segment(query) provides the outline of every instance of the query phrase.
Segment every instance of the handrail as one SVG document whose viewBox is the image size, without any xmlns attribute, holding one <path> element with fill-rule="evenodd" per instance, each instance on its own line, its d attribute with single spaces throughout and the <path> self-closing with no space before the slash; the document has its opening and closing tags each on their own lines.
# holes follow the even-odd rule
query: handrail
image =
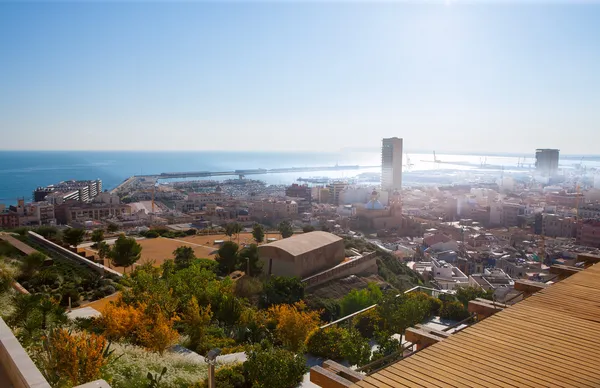
<svg viewBox="0 0 600 388">
<path fill-rule="evenodd" d="M 377 304 L 374 304 L 356 312 L 350 314 L 337 320 L 324 325 L 318 329 L 324 329 L 328 327 L 339 323 L 349 319 L 355 316 L 377 307 Z M 412 288 L 403 292 L 403 294 L 407 294 L 416 290 L 426 290 L 444 293 L 450 293 L 450 290 L 441 290 L 420 286 L 416 286 Z M 397 294 L 396 297 L 400 296 L 401 294 Z"/>
<path fill-rule="evenodd" d="M 362 372 L 371 367 L 374 365 L 377 365 L 383 362 L 393 358 L 395 356 L 401 355 L 405 352 L 404 351 L 413 346 L 414 344 L 410 343 L 412 344 L 402 346 L 400 349 L 388 355 L 374 361 L 361 367 L 356 369 L 357 372 Z"/>
</svg>

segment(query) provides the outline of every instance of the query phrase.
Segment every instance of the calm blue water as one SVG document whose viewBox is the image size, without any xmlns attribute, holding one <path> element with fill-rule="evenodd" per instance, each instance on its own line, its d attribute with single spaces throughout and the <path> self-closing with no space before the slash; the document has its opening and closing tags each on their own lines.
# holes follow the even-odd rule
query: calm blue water
<svg viewBox="0 0 600 388">
<path fill-rule="evenodd" d="M 142 174 L 158 174 L 164 172 L 191 171 L 217 171 L 241 169 L 314 166 L 332 166 L 337 164 L 379 165 L 379 155 L 364 153 L 346 153 L 342 154 L 330 153 L 259 152 L 209 152 L 205 151 L 185 152 L 165 152 L 107 151 L 103 152 L 67 151 L 0 151 L 0 203 L 10 204 L 15 203 L 17 198 L 22 197 L 29 201 L 34 189 L 39 186 L 44 186 L 66 180 L 102 179 L 104 190 L 113 188 L 130 176 Z M 256 175 L 256 179 L 265 180 L 270 183 L 287 183 L 298 178 L 298 174 L 291 176 L 284 174 Z M 324 174 L 307 173 L 303 176 L 320 175 Z"/>
<path fill-rule="evenodd" d="M 34 188 L 68 180 L 102 179 L 104 189 L 111 189 L 130 176 L 141 174 L 158 174 L 164 172 L 193 171 L 217 171 L 241 169 L 289 167 L 348 165 L 376 166 L 380 164 L 380 154 L 375 150 L 371 152 L 310 153 L 306 152 L 240 152 L 206 151 L 169 152 L 153 151 L 0 151 L 0 203 L 13 204 L 20 197 L 30 200 Z M 481 163 L 485 163 L 507 167 L 505 173 L 510 172 L 510 166 L 515 166 L 519 163 L 534 164 L 533 155 L 525 155 L 521 157 L 496 155 L 492 156 L 438 154 L 438 159 L 447 162 L 458 162 L 458 165 L 433 163 L 433 154 L 405 154 L 404 164 L 408 165 L 406 157 L 410 159 L 411 168 L 406 168 L 414 173 L 431 171 L 435 176 L 443 170 L 464 171 L 475 171 Z M 293 182 L 299 177 L 327 176 L 331 178 L 355 177 L 359 172 L 379 172 L 378 168 L 365 170 L 280 174 L 247 176 L 251 178 L 263 180 L 270 184 L 288 184 Z M 567 168 L 583 161 L 575 157 L 561 159 L 561 167 Z M 585 157 L 584 163 L 589 168 L 600 168 L 600 158 Z M 406 178 L 410 179 L 411 173 L 407 171 Z"/>
</svg>

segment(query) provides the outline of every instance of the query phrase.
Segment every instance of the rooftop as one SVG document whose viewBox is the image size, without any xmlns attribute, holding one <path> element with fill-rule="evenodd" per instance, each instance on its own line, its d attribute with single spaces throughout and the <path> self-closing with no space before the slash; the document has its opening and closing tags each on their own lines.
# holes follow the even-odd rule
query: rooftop
<svg viewBox="0 0 600 388">
<path fill-rule="evenodd" d="M 596 303 L 600 296 L 600 265 L 595 265 L 533 295 L 525 300 L 498 313 L 446 339 L 371 375 L 353 386 L 365 388 L 380 387 L 426 387 L 499 386 L 503 387 L 574 386 L 596 386 L 600 380 L 600 306 Z"/>
<path fill-rule="evenodd" d="M 266 248 L 278 248 L 283 250 L 293 256 L 298 256 L 316 249 L 342 240 L 343 239 L 331 233 L 320 231 L 312 231 L 314 232 L 305 233 L 297 235 L 267 244 L 259 247 L 259 250 Z"/>
</svg>

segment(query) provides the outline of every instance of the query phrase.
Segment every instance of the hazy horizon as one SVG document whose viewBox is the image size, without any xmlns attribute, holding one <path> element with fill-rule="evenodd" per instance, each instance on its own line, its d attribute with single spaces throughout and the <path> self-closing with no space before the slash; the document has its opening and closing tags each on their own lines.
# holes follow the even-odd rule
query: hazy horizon
<svg viewBox="0 0 600 388">
<path fill-rule="evenodd" d="M 378 148 L 383 137 L 402 136 L 407 152 L 419 152 L 532 155 L 536 148 L 559 148 L 562 155 L 592 155 L 598 152 L 593 136 L 599 134 L 600 106 L 600 3 L 462 3 L 449 1 L 432 4 L 395 3 L 254 3 L 140 3 L 54 3 L 0 3 L 0 46 L 5 60 L 0 61 L 0 125 L 3 137 L 0 147 L 5 150 L 186 151 L 198 150 L 338 152 L 343 149 Z"/>
</svg>

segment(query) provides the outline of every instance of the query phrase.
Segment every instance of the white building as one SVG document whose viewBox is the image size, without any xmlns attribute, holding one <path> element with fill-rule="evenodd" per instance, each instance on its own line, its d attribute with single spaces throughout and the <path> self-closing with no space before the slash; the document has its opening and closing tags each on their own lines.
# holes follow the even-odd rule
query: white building
<svg viewBox="0 0 600 388">
<path fill-rule="evenodd" d="M 449 290 L 453 290 L 457 287 L 463 286 L 467 286 L 469 282 L 469 278 L 458 268 L 442 260 L 437 260 L 433 258 L 431 260 L 431 268 L 432 276 L 441 289 Z"/>
</svg>

